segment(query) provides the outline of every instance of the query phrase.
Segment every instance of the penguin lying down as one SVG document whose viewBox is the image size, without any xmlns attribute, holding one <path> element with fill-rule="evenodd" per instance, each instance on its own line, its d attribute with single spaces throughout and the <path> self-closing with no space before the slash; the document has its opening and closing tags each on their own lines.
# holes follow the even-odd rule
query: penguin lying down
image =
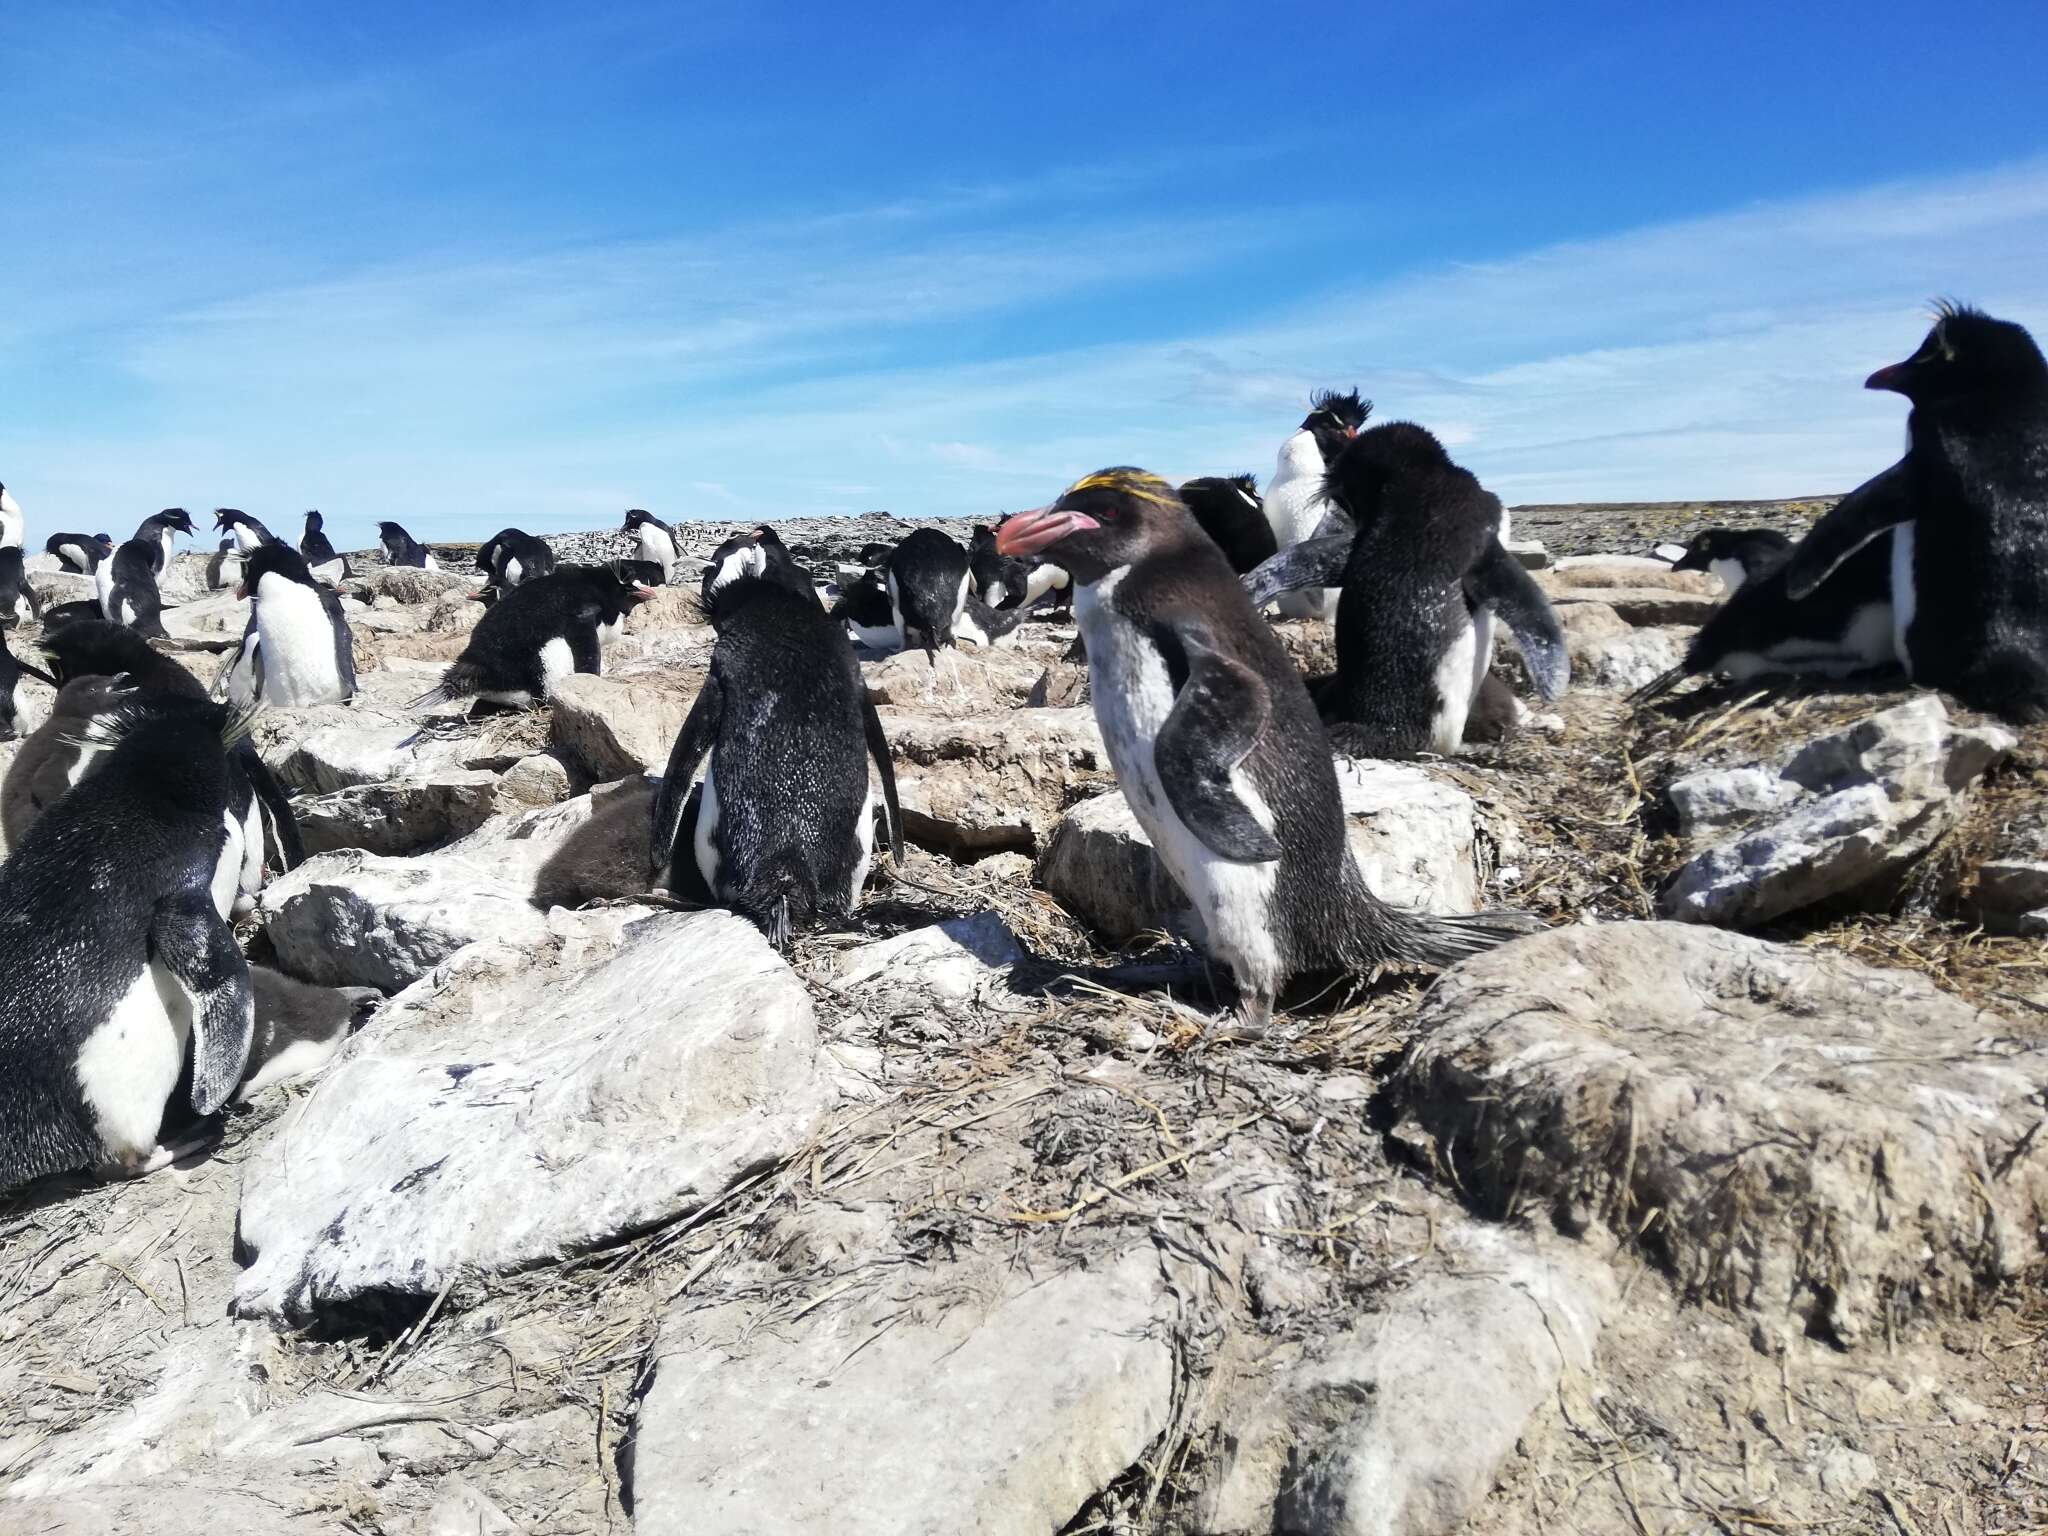
<svg viewBox="0 0 2048 1536">
<path fill-rule="evenodd" d="M 412 708 L 423 709 L 460 699 L 479 698 L 492 703 L 528 707 L 544 702 L 558 680 L 573 673 L 602 674 L 605 648 L 623 636 L 626 616 L 638 603 L 653 599 L 654 590 L 627 579 L 616 568 L 566 565 L 545 576 L 523 580 L 492 604 L 475 628 L 459 659 L 445 670 L 440 685 L 412 701 Z"/>
<path fill-rule="evenodd" d="M 1337 672 L 1315 698 L 1337 749 L 1352 755 L 1386 758 L 1455 751 L 1491 668 L 1497 618 L 1513 631 L 1542 699 L 1552 701 L 1569 685 L 1570 666 L 1563 631 L 1546 596 L 1500 542 L 1503 508 L 1470 473 L 1455 465 L 1432 434 L 1410 423 L 1390 423 L 1362 432 L 1344 446 L 1326 475 L 1325 492 L 1340 530 L 1284 549 L 1242 579 L 1255 610 L 1290 590 L 1341 586 L 1336 621 Z"/>
</svg>

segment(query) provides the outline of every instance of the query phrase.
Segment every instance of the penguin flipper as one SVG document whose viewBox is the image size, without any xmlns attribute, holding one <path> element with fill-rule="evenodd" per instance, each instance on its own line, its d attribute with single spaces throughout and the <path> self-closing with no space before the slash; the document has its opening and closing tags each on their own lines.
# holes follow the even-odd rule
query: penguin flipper
<svg viewBox="0 0 2048 1536">
<path fill-rule="evenodd" d="M 1897 524 L 1911 520 L 1914 511 L 1905 463 L 1901 461 L 1855 489 L 1819 520 L 1794 549 L 1784 569 L 1788 595 L 1795 601 L 1806 599 L 1856 552 Z"/>
<path fill-rule="evenodd" d="M 281 786 L 251 742 L 245 739 L 235 747 L 236 758 L 249 778 L 252 788 L 263 808 L 264 818 L 276 846 L 281 870 L 288 871 L 304 861 L 306 856 L 301 833 L 293 809 Z"/>
<path fill-rule="evenodd" d="M 220 916 L 207 889 L 193 885 L 166 898 L 158 906 L 151 925 L 150 940 L 155 959 L 174 975 L 192 1003 L 192 1106 L 198 1114 L 212 1115 L 226 1102 L 241 1080 L 252 1047 L 254 1031 L 253 994 L 247 966 L 228 924 Z"/>
<path fill-rule="evenodd" d="M 693 776 L 716 739 L 723 714 L 723 687 L 715 665 L 697 696 L 674 743 L 652 811 L 648 865 L 657 877 L 668 869 L 675 850 L 678 830 Z"/>
<path fill-rule="evenodd" d="M 329 589 L 321 589 L 320 600 L 332 626 L 337 673 L 341 688 L 343 703 L 352 700 L 358 691 L 358 683 L 353 656 L 353 636 L 339 594 Z"/>
<path fill-rule="evenodd" d="M 875 764 L 883 792 L 892 862 L 900 868 L 904 862 L 904 847 L 898 794 L 889 746 L 871 696 L 864 683 L 860 685 L 864 733 L 869 754 Z"/>
<path fill-rule="evenodd" d="M 1353 533 L 1345 532 L 1301 542 L 1277 553 L 1241 579 L 1256 611 L 1282 595 L 1304 588 L 1340 586 L 1354 539 Z"/>
<path fill-rule="evenodd" d="M 579 614 L 576 622 L 571 625 L 567 640 L 575 672 L 593 675 L 602 674 L 602 650 L 597 631 L 600 616 L 594 609 L 587 615 Z"/>
<path fill-rule="evenodd" d="M 1553 606 L 1522 565 L 1495 539 L 1489 539 L 1485 553 L 1463 578 L 1466 596 L 1474 605 L 1488 607 L 1511 628 L 1541 696 L 1547 703 L 1556 700 L 1570 683 L 1570 663 L 1565 637 Z"/>
<path fill-rule="evenodd" d="M 1231 774 L 1250 754 L 1271 717 L 1271 700 L 1261 679 L 1249 668 L 1210 645 L 1205 632 L 1179 626 L 1170 632 L 1185 654 L 1188 675 L 1154 741 L 1154 765 L 1169 803 L 1194 835 L 1219 857 L 1243 864 L 1278 860 L 1282 850 L 1273 833 L 1256 819 L 1231 782 Z"/>
</svg>

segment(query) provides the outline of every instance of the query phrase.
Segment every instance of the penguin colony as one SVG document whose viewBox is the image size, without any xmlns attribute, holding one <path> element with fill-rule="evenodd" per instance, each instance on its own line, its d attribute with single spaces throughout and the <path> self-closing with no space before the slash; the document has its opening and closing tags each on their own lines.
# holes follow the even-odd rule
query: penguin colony
<svg viewBox="0 0 2048 1536">
<path fill-rule="evenodd" d="M 1045 507 L 976 527 L 967 546 L 933 528 L 876 546 L 820 584 L 766 525 L 735 534 L 687 574 L 676 528 L 642 507 L 624 514 L 635 557 L 605 566 L 563 565 L 541 538 L 507 527 L 476 554 L 482 620 L 417 710 L 535 708 L 570 674 L 601 674 L 633 611 L 673 581 L 694 579 L 715 637 L 709 672 L 673 744 L 646 835 L 648 883 L 683 903 L 731 907 L 782 947 L 799 928 L 850 922 L 879 860 L 903 864 L 904 842 L 891 751 L 856 653 L 999 645 L 1051 606 L 1071 605 L 1100 729 L 1122 793 L 1193 909 L 1192 938 L 1231 978 L 1242 1023 L 1259 1029 L 1297 977 L 1449 965 L 1536 926 L 1516 910 L 1444 916 L 1391 906 L 1369 887 L 1347 845 L 1335 756 L 1408 757 L 1456 750 L 1505 630 L 1545 700 L 1569 685 L 1565 638 L 1545 596 L 1507 549 L 1506 510 L 1422 425 L 1371 421 L 1371 403 L 1355 392 L 1315 394 L 1262 489 L 1248 473 L 1169 481 L 1128 465 L 1085 474 Z M 345 587 L 355 574 L 310 510 L 295 548 L 241 509 L 217 508 L 207 584 L 249 601 L 246 630 L 212 691 L 164 651 L 162 575 L 191 515 L 164 508 L 118 545 L 107 533 L 51 533 L 41 559 L 92 582 L 92 600 L 43 606 L 25 558 L 26 516 L 0 486 L 0 628 L 42 627 L 35 661 L 0 643 L 0 727 L 14 734 L 14 683 L 25 672 L 58 689 L 0 787 L 0 1188 L 82 1168 L 132 1175 L 176 1156 L 164 1133 L 327 1054 L 351 1024 L 244 961 L 231 925 L 267 879 L 305 856 L 291 802 L 246 738 L 258 710 L 347 704 L 357 690 Z M 1906 455 L 1845 498 L 1798 543 L 1761 530 L 1708 529 L 1672 562 L 1718 576 L 1729 594 L 1649 698 L 1692 678 L 1893 670 L 2018 724 L 2048 720 L 2048 364 L 2025 329 L 1947 304 L 1916 352 L 1867 380 L 1910 401 Z M 1304 680 L 1265 616 L 1275 606 L 1333 625 L 1335 674 Z M 436 557 L 396 522 L 376 525 L 387 564 L 433 570 Z M 259 1032 L 278 1049 L 250 1076 Z"/>
</svg>

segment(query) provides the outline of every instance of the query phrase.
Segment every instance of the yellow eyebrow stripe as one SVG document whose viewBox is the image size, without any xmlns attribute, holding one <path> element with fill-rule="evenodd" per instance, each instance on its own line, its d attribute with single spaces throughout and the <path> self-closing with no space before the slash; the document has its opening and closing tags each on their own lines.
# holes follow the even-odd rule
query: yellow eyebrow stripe
<svg viewBox="0 0 2048 1536">
<path fill-rule="evenodd" d="M 1070 487 L 1067 494 L 1098 489 L 1115 491 L 1158 503 L 1164 503 L 1173 499 L 1173 492 L 1161 478 L 1149 475 L 1122 475 L 1107 473 L 1097 473 L 1084 478 Z"/>
</svg>

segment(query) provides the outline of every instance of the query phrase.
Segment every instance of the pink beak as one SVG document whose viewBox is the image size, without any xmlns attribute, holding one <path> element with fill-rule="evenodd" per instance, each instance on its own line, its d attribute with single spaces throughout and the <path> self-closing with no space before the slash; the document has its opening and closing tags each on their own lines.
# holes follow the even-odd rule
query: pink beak
<svg viewBox="0 0 2048 1536">
<path fill-rule="evenodd" d="M 657 594 L 654 588 L 640 584 L 636 584 L 634 590 L 635 601 L 646 602 L 654 600 Z"/>
<path fill-rule="evenodd" d="M 1015 514 L 1003 522 L 997 530 L 996 545 L 998 553 L 1005 556 L 1024 556 L 1042 552 L 1072 533 L 1099 529 L 1100 523 L 1083 513 L 1046 508 Z"/>
<path fill-rule="evenodd" d="M 1905 374 L 1906 364 L 1895 364 L 1879 370 L 1870 375 L 1865 384 L 1865 389 L 1900 391 L 1900 384 Z"/>
<path fill-rule="evenodd" d="M 238 584 L 234 594 L 237 599 L 246 599 L 249 595 L 248 587 L 246 581 Z"/>
</svg>

